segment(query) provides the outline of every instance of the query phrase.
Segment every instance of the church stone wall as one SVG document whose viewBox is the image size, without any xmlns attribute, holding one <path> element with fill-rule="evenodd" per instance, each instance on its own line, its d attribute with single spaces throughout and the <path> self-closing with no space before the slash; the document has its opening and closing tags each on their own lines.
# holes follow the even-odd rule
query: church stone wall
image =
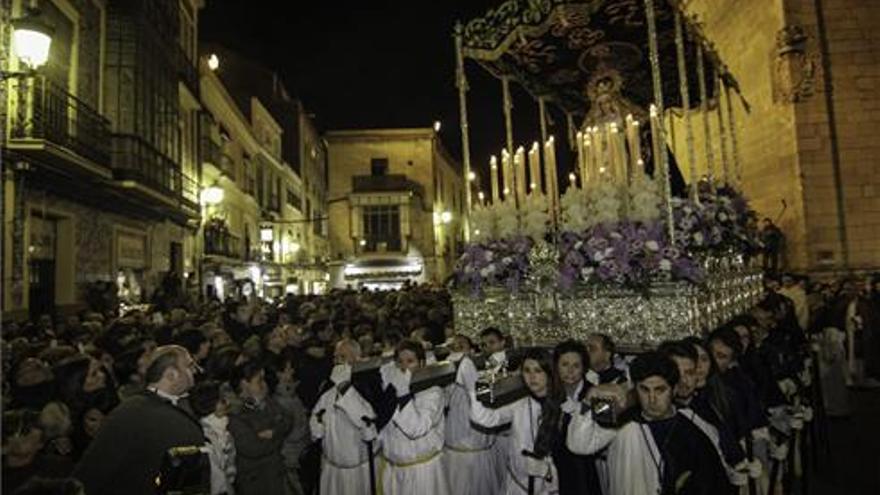
<svg viewBox="0 0 880 495">
<path fill-rule="evenodd" d="M 744 190 L 761 216 L 771 218 L 783 228 L 788 240 L 787 265 L 793 269 L 834 270 L 845 268 L 844 250 L 848 255 L 848 268 L 865 269 L 880 267 L 880 167 L 876 159 L 880 150 L 880 97 L 880 34 L 871 28 L 880 22 L 880 3 L 855 0 L 820 0 L 830 56 L 823 60 L 816 0 L 692 0 L 687 7 L 703 24 L 703 29 L 738 80 L 751 108 L 748 112 L 734 99 Z M 671 143 L 687 176 L 685 128 L 680 114 L 675 120 Z M 834 123 L 839 157 L 840 183 L 835 181 L 832 147 L 832 119 L 827 106 L 826 68 L 830 68 Z M 706 170 L 702 117 L 697 111 L 692 114 L 698 170 L 703 175 Z M 715 144 L 715 174 L 720 175 L 720 150 Z M 717 143 L 717 121 L 713 111 L 712 130 Z M 845 220 L 845 234 L 840 227 L 841 215 Z M 837 208 L 839 200 L 843 205 L 843 216 Z M 841 243 L 842 232 L 846 239 L 846 250 Z"/>
</svg>

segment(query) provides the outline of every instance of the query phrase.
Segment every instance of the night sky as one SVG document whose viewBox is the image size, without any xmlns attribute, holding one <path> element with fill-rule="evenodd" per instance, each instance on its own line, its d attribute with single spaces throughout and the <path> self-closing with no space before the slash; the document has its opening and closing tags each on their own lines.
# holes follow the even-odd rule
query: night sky
<svg viewBox="0 0 880 495">
<path fill-rule="evenodd" d="M 458 98 L 455 86 L 455 62 L 453 28 L 456 20 L 466 21 L 481 16 L 502 0 L 391 1 L 372 0 L 355 3 L 342 2 L 209 0 L 200 17 L 200 37 L 205 41 L 218 43 L 261 62 L 279 73 L 291 94 L 301 99 L 313 114 L 322 130 L 367 128 L 428 127 L 436 120 L 442 121 L 442 141 L 454 155 L 460 157 Z M 473 61 L 466 60 L 466 69 L 471 90 L 468 95 L 472 163 L 487 172 L 489 155 L 499 153 L 504 144 L 504 126 L 500 83 Z M 525 144 L 539 139 L 537 105 L 526 93 L 513 84 L 515 142 Z M 551 133 L 564 134 L 564 120 L 559 116 L 559 129 L 550 129 Z"/>
</svg>

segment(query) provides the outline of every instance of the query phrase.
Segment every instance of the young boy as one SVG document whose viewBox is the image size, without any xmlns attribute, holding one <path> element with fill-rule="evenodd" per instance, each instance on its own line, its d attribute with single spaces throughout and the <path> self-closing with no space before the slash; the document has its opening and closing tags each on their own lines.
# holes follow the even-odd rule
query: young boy
<svg viewBox="0 0 880 495">
<path fill-rule="evenodd" d="M 236 473 L 235 450 L 233 439 L 227 428 L 229 404 L 225 398 L 221 397 L 219 383 L 215 381 L 206 381 L 196 385 L 190 394 L 190 400 L 193 411 L 199 417 L 205 436 L 208 441 L 208 454 L 211 466 L 211 495 L 232 495 Z"/>
</svg>

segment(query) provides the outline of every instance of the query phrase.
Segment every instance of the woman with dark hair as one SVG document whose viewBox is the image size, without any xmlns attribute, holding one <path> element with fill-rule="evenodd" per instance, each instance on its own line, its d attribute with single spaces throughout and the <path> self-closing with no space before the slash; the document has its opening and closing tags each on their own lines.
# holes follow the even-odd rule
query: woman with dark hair
<svg viewBox="0 0 880 495">
<path fill-rule="evenodd" d="M 286 495 L 290 493 L 290 488 L 287 482 L 281 448 L 291 428 L 290 420 L 278 404 L 269 394 L 263 364 L 256 361 L 248 361 L 237 367 L 233 373 L 232 382 L 242 401 L 240 410 L 230 416 L 228 428 L 234 439 L 237 467 L 236 492 L 240 495 Z"/>
<path fill-rule="evenodd" d="M 565 439 L 573 414 L 577 413 L 592 384 L 585 380 L 585 374 L 589 366 L 589 355 L 585 345 L 572 339 L 560 343 L 553 349 L 554 365 L 566 398 L 562 404 L 563 413 L 558 437 Z M 590 455 L 578 455 L 571 452 L 563 442 L 557 442 L 552 456 L 559 475 L 558 486 L 560 495 L 589 494 L 601 494 L 603 485 L 597 466 L 598 457 Z M 602 468 L 606 467 L 603 461 Z"/>
<path fill-rule="evenodd" d="M 390 419 L 380 432 L 385 466 L 381 476 L 383 492 L 389 494 L 446 494 L 450 491 L 443 467 L 443 450 L 445 434 L 445 424 L 443 416 L 445 400 L 442 390 L 436 386 L 414 393 L 409 392 L 412 373 L 426 365 L 426 355 L 424 347 L 418 342 L 404 339 L 396 347 L 394 362 L 382 367 L 381 373 L 384 384 L 392 386 L 396 392 L 397 406 Z"/>
<path fill-rule="evenodd" d="M 56 380 L 56 389 L 59 399 L 65 403 L 70 409 L 73 417 L 79 416 L 85 411 L 86 405 L 90 402 L 98 400 L 109 400 L 98 397 L 104 394 L 116 394 L 108 385 L 107 375 L 102 364 L 98 361 L 86 355 L 76 355 L 61 361 L 55 366 L 54 373 Z"/>
<path fill-rule="evenodd" d="M 545 349 L 531 348 L 524 353 L 520 374 L 528 391 L 528 395 L 508 405 L 495 409 L 486 408 L 476 397 L 475 386 L 476 376 L 472 375 L 467 385 L 471 395 L 471 421 L 481 426 L 491 428 L 509 424 L 511 433 L 507 469 L 508 475 L 505 481 L 504 494 L 529 494 L 530 479 L 535 494 L 557 493 L 559 477 L 551 456 L 560 441 L 565 441 L 559 436 L 562 420 L 561 405 L 565 394 L 558 381 L 551 353 Z"/>
</svg>

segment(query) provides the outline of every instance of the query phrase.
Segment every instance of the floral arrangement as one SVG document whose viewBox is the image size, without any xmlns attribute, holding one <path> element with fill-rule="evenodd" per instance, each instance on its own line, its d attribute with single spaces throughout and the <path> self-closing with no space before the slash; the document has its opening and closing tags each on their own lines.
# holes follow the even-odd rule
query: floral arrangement
<svg viewBox="0 0 880 495">
<path fill-rule="evenodd" d="M 732 252 L 754 252 L 758 245 L 758 234 L 755 226 L 749 223 L 754 214 L 749 208 L 746 200 L 739 192 L 729 187 L 721 187 L 714 193 L 706 190 L 701 190 L 699 204 L 691 199 L 673 198 L 673 219 L 675 227 L 676 247 L 697 253 L 711 255 L 723 255 Z"/>
<path fill-rule="evenodd" d="M 510 238 L 495 240 L 484 243 L 474 243 L 467 246 L 463 255 L 459 260 L 456 275 L 457 280 L 460 285 L 471 287 L 475 294 L 480 294 L 485 286 L 506 286 L 513 294 L 518 291 L 529 270 L 529 254 L 535 241 L 523 235 Z"/>
<path fill-rule="evenodd" d="M 560 287 L 569 290 L 578 281 L 590 284 L 612 284 L 637 289 L 645 288 L 655 281 L 685 280 L 695 283 L 701 283 L 705 275 L 699 263 L 685 251 L 669 243 L 662 223 L 658 221 L 644 223 L 640 222 L 625 221 L 617 223 L 597 225 L 582 233 L 562 232 L 560 242 Z"/>
<path fill-rule="evenodd" d="M 675 241 L 671 243 L 661 213 L 662 199 L 657 182 L 640 173 L 628 187 L 619 187 L 606 181 L 583 189 L 571 188 L 560 198 L 558 280 L 561 289 L 571 289 L 577 284 L 616 286 L 639 290 L 661 281 L 686 281 L 696 284 L 702 283 L 706 275 L 703 262 L 706 257 L 753 252 L 759 244 L 747 201 L 738 191 L 726 186 L 715 190 L 701 190 L 698 202 L 690 198 L 672 198 Z M 529 195 L 519 210 L 509 201 L 475 209 L 471 217 L 473 240 L 458 263 L 456 272 L 458 284 L 469 286 L 478 293 L 488 286 L 504 286 L 513 292 L 517 291 L 530 272 L 530 252 L 535 244 L 548 238 L 550 221 L 547 199 L 542 195 Z"/>
</svg>

